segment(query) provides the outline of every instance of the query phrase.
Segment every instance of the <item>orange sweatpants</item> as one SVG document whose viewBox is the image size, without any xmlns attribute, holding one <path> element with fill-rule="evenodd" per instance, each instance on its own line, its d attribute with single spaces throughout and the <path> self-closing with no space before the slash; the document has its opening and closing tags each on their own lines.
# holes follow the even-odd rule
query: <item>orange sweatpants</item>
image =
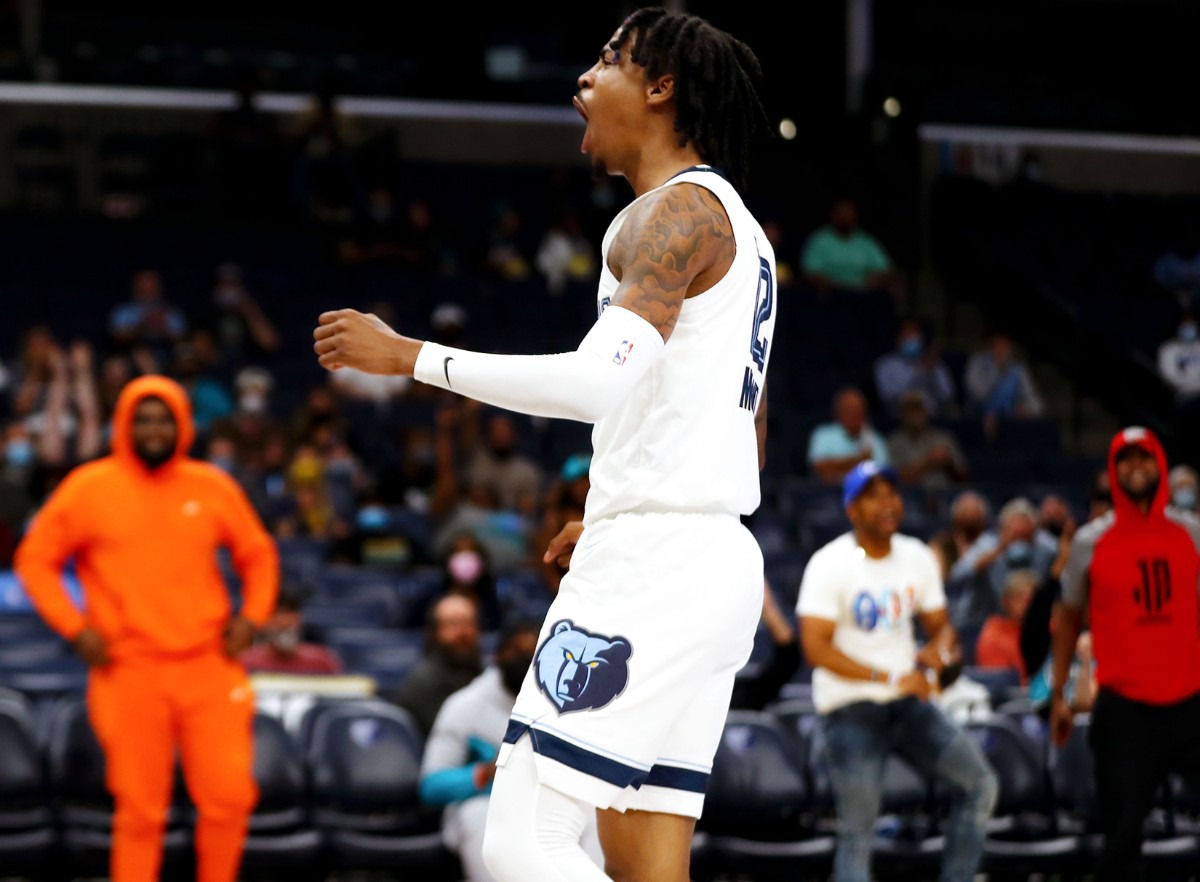
<svg viewBox="0 0 1200 882">
<path fill-rule="evenodd" d="M 163 656 L 121 660 L 91 672 L 88 688 L 89 717 L 106 757 L 108 786 L 115 803 L 111 882 L 155 882 L 160 876 L 165 825 L 172 799 L 176 751 L 198 816 L 196 828 L 197 882 L 236 882 L 249 819 L 259 796 L 253 774 L 253 695 L 244 668 L 216 650 L 180 658 Z"/>
</svg>

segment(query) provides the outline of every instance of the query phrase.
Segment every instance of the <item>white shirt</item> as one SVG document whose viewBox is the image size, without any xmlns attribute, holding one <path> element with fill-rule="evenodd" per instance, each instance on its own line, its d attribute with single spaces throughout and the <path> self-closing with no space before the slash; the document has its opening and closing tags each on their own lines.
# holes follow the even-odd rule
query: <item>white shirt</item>
<svg viewBox="0 0 1200 882">
<path fill-rule="evenodd" d="M 1194 393 L 1200 391 L 1200 341 L 1185 341 L 1178 339 L 1172 339 L 1159 346 L 1158 356 L 1160 375 L 1178 391 L 1184 393 Z"/>
<path fill-rule="evenodd" d="M 906 674 L 915 669 L 916 642 L 913 625 L 914 615 L 944 609 L 946 602 L 940 571 L 934 554 L 923 541 L 904 535 L 892 536 L 890 554 L 881 560 L 868 557 L 851 532 L 847 532 L 816 551 L 805 568 L 796 608 L 797 616 L 818 618 L 836 622 L 833 645 L 853 660 L 887 674 Z M 898 688 L 887 683 L 848 679 L 818 667 L 813 674 L 813 699 L 817 712 L 825 713 L 857 701 L 887 702 L 900 697 Z"/>
<path fill-rule="evenodd" d="M 777 297 L 775 256 L 772 246 L 732 185 L 720 174 L 705 165 L 681 173 L 634 201 L 631 206 L 664 188 L 686 182 L 702 185 L 720 200 L 731 221 L 736 247 L 734 260 L 725 276 L 704 292 L 684 300 L 676 323 L 661 355 L 627 398 L 594 426 L 590 486 L 585 508 L 585 524 L 624 512 L 690 512 L 751 514 L 760 503 L 760 477 L 754 420 L 774 339 Z M 613 219 L 603 241 L 597 311 L 604 311 L 619 284 L 608 267 L 608 251 L 629 214 L 628 206 Z"/>
</svg>

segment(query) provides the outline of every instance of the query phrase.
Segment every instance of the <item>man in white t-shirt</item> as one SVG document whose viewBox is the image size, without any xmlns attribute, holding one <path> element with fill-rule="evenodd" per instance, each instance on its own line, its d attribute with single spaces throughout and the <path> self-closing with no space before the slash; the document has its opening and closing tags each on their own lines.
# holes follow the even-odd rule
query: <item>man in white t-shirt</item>
<svg viewBox="0 0 1200 882">
<path fill-rule="evenodd" d="M 835 882 L 868 882 L 874 825 L 879 815 L 884 764 L 889 754 L 898 753 L 924 776 L 938 778 L 955 797 L 945 828 L 945 849 L 941 875 L 942 882 L 971 882 L 978 869 L 987 825 L 997 797 L 998 782 L 985 758 L 969 736 L 930 701 L 943 668 L 958 662 L 957 635 L 949 622 L 938 562 L 925 542 L 897 533 L 904 512 L 895 470 L 867 460 L 848 473 L 843 485 L 843 502 L 853 528 L 815 552 L 805 569 L 796 609 L 806 659 L 813 668 L 813 699 L 821 721 L 838 819 L 838 842 L 835 863 Z M 913 617 L 918 618 L 928 641 L 919 648 L 914 634 Z"/>
</svg>

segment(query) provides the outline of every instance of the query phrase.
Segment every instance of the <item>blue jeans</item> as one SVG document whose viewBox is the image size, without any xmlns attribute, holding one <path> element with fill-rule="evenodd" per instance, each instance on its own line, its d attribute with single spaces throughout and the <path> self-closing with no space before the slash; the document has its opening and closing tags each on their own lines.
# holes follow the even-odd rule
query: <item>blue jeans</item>
<svg viewBox="0 0 1200 882">
<path fill-rule="evenodd" d="M 838 833 L 834 872 L 836 882 L 868 882 L 874 826 L 879 814 L 884 763 L 890 753 L 899 754 L 927 779 L 934 778 L 947 785 L 952 795 L 952 807 L 944 828 L 945 844 L 941 875 L 942 882 L 972 882 L 981 859 L 987 823 L 995 806 L 999 781 L 974 741 L 935 706 L 911 696 L 883 704 L 859 701 L 822 716 L 825 752 L 836 804 Z"/>
</svg>

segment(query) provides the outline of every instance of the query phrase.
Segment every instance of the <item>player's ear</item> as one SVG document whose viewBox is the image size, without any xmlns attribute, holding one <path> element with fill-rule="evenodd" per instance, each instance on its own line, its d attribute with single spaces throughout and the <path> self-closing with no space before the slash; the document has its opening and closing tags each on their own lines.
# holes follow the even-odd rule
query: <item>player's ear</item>
<svg viewBox="0 0 1200 882">
<path fill-rule="evenodd" d="M 650 103 L 660 103 L 671 100 L 673 97 L 674 79 L 672 75 L 667 74 L 649 82 L 647 88 L 647 98 Z"/>
</svg>

